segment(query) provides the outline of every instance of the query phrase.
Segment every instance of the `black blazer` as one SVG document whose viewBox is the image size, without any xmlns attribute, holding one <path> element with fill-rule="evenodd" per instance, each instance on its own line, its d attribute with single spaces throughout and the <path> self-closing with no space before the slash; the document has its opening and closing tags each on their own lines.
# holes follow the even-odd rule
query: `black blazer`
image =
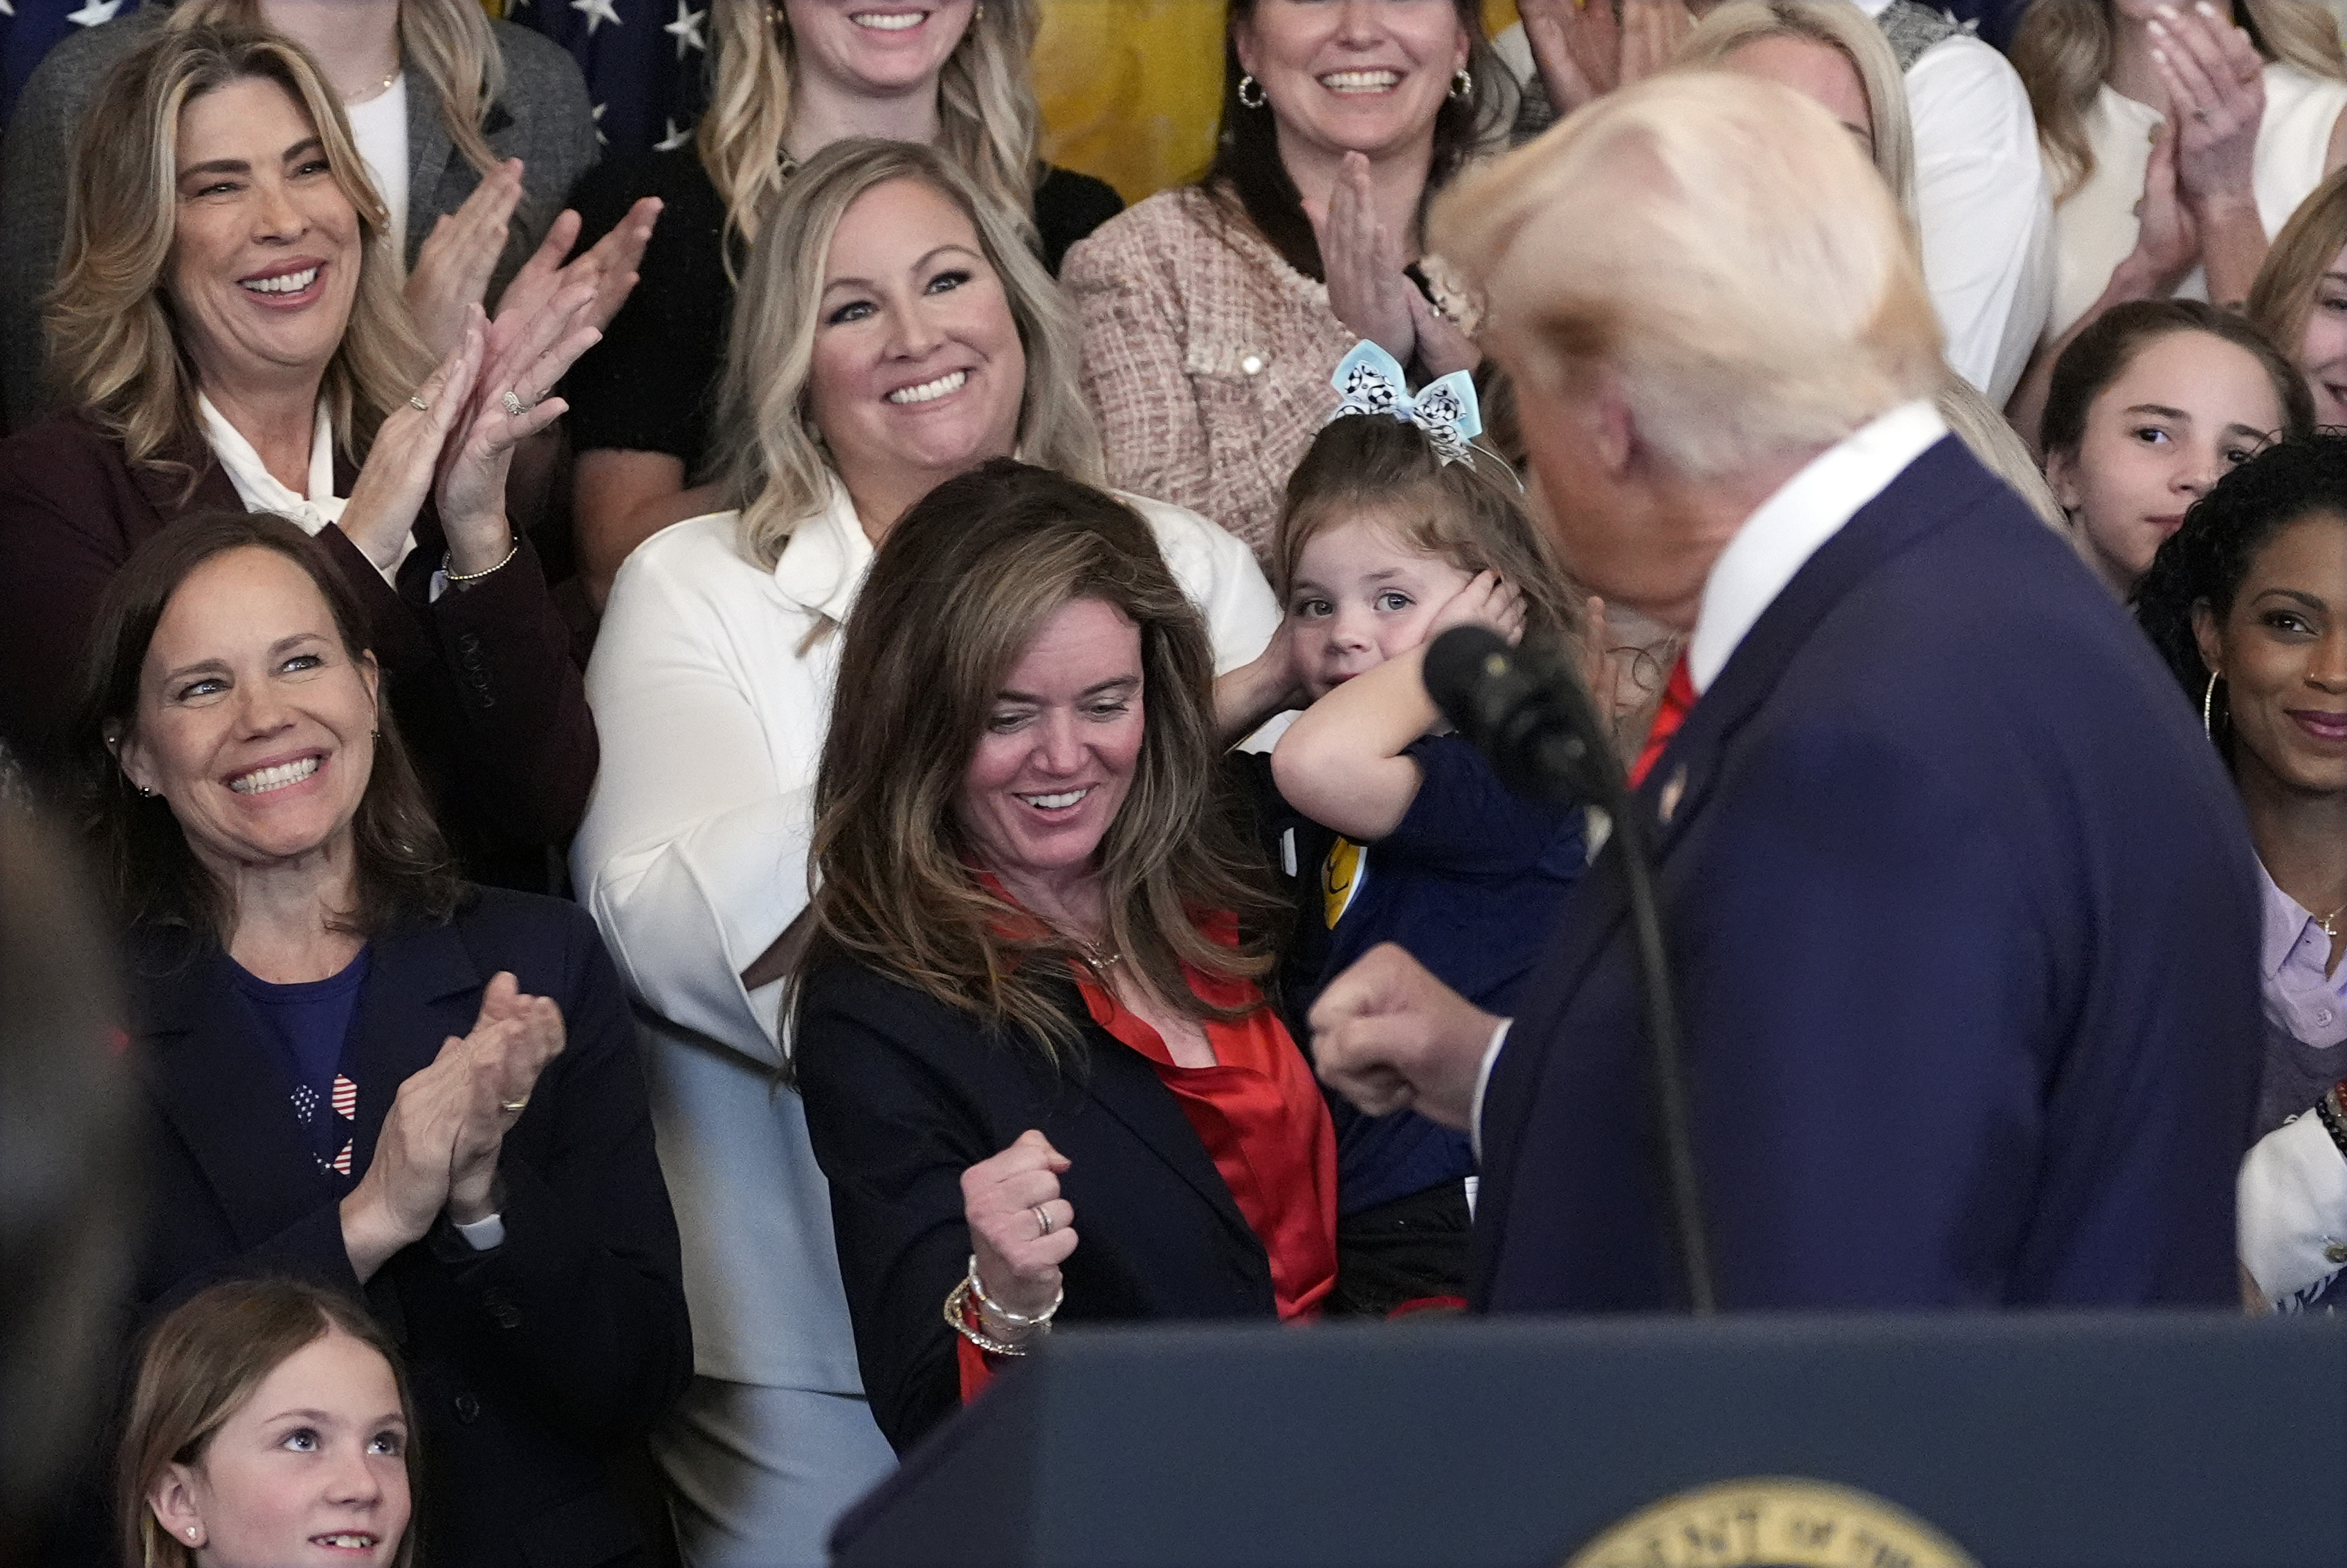
<svg viewBox="0 0 2347 1568">
<path fill-rule="evenodd" d="M 1148 1061 L 1094 1025 L 1071 982 L 1065 1007 L 1083 1023 L 1081 1067 L 1059 1075 L 1030 1043 L 990 1037 L 976 1020 L 868 968 L 835 962 L 810 976 L 797 1021 L 794 1059 L 814 1152 L 830 1184 L 835 1231 L 866 1389 L 881 1429 L 900 1453 L 960 1404 L 957 1337 L 942 1319 L 942 1302 L 967 1267 L 970 1246 L 959 1183 L 963 1171 L 1038 1128 L 1071 1163 L 1061 1188 L 1073 1207 L 1079 1246 L 1065 1266 L 1061 1322 L 1276 1317 L 1268 1257 L 1174 1098 Z"/>
<path fill-rule="evenodd" d="M 362 1295 L 405 1351 L 424 1450 L 423 1560 L 437 1568 L 575 1568 L 631 1559 L 643 1543 L 600 1469 L 603 1450 L 641 1437 L 690 1380 L 692 1356 L 677 1233 L 659 1167 L 632 1028 L 620 980 L 588 916 L 569 903 L 485 887 L 446 927 L 414 925 L 374 941 L 343 1059 L 362 1086 L 352 1169 L 365 1170 L 396 1085 L 431 1061 L 447 1037 L 470 1031 L 487 981 L 500 968 L 562 1007 L 568 1040 L 505 1140 L 499 1165 L 506 1242 L 477 1254 L 446 1225 L 393 1256 L 361 1291 L 343 1245 L 336 1195 L 292 1119 L 283 1077 L 216 943 L 149 927 L 133 935 L 134 1050 L 149 1116 L 150 1224 L 137 1270 L 138 1302 L 150 1318 L 214 1279 L 288 1273 Z"/>
<path fill-rule="evenodd" d="M 2260 1052 L 2255 866 L 2235 794 L 2173 680 L 2118 605 L 2001 484 L 1951 437 L 1924 453 L 1818 550 L 1762 614 L 1652 770 L 1642 792 L 1684 1020 L 1696 1163 L 1724 1307 L 2229 1305 L 2237 1299 L 2233 1200 Z M 1572 900 L 1489 1080 L 1483 1112 L 1476 1300 L 1494 1311 L 1616 1311 L 1683 1302 L 1658 1196 L 1650 1082 L 1616 839 Z"/>
</svg>

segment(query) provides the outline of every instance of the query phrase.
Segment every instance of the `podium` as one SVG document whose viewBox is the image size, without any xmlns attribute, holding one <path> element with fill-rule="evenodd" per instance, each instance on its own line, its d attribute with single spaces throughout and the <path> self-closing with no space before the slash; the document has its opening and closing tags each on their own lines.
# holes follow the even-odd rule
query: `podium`
<svg viewBox="0 0 2347 1568">
<path fill-rule="evenodd" d="M 2230 1313 L 1752 1315 L 1710 1319 L 1448 1320 L 1417 1324 L 1065 1331 L 938 1431 L 837 1524 L 831 1543 L 837 1568 L 1026 1565 L 1095 1568 L 1728 1568 L 1735 1564 L 1866 1568 L 2317 1568 L 2347 1565 L 2347 1326 L 2333 1318 L 2249 1320 Z"/>
</svg>

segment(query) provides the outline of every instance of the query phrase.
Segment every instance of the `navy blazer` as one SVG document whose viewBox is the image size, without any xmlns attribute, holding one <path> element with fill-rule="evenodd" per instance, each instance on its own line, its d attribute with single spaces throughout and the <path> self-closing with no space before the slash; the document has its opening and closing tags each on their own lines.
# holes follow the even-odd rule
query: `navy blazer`
<svg viewBox="0 0 2347 1568">
<path fill-rule="evenodd" d="M 151 927 L 134 934 L 135 1051 L 148 1111 L 150 1224 L 138 1266 L 138 1301 L 150 1317 L 217 1278 L 291 1273 L 362 1296 L 404 1349 L 425 1459 L 422 1560 L 437 1567 L 571 1568 L 634 1559 L 641 1535 L 601 1472 L 604 1451 L 639 1439 L 689 1382 L 692 1357 L 677 1232 L 655 1155 L 645 1091 L 621 985 L 590 919 L 574 905 L 483 887 L 447 926 L 413 925 L 375 939 L 345 1049 L 345 1071 L 362 1085 L 352 1170 L 365 1171 L 396 1086 L 472 1028 L 487 982 L 500 968 L 561 1007 L 568 1039 L 504 1141 L 499 1164 L 505 1244 L 477 1254 L 446 1225 L 394 1255 L 361 1289 L 343 1245 L 337 1197 L 289 1111 L 285 1074 L 214 942 Z"/>
<path fill-rule="evenodd" d="M 2170 677 L 2115 600 L 1952 437 L 1924 453 L 1813 556 L 1759 619 L 1652 771 L 1642 791 L 1684 1018 L 1696 1162 L 1724 1307 L 1857 1307 L 2237 1303 L 2233 1176 L 2248 1141 L 2260 1050 L 2255 865 L 2235 793 Z M 1493 1069 L 1484 1104 L 1475 1301 L 1491 1310 L 1621 1310 L 1686 1301 L 1664 1223 L 1649 1073 L 1617 844 L 1579 888 Z"/>
<path fill-rule="evenodd" d="M 963 1171 L 1038 1128 L 1071 1163 L 1060 1181 L 1081 1239 L 1063 1269 L 1062 1322 L 1277 1317 L 1268 1256 L 1184 1112 L 1150 1062 L 1093 1023 L 1071 983 L 1065 995 L 1070 1016 L 1082 1020 L 1081 1062 L 1057 1072 L 1030 1043 L 989 1036 L 975 1018 L 861 966 L 833 962 L 809 977 L 795 1028 L 794 1062 L 815 1153 L 830 1184 L 835 1231 L 865 1387 L 880 1428 L 900 1452 L 960 1405 L 958 1337 L 942 1319 L 944 1299 L 965 1272 L 971 1249 L 959 1182 Z"/>
</svg>

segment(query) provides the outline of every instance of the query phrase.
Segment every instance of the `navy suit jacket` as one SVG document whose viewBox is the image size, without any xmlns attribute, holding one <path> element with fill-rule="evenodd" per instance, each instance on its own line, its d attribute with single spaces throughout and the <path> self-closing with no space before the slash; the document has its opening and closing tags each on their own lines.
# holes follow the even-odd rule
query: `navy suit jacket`
<svg viewBox="0 0 2347 1568">
<path fill-rule="evenodd" d="M 1641 793 L 1684 1016 L 1695 1150 L 1723 1307 L 1882 1307 L 2237 1302 L 2233 1176 L 2250 1133 L 2260 1044 L 2255 865 L 2235 794 L 2188 706 L 2137 629 L 2075 558 L 1952 438 L 1925 452 L 1814 555 L 1761 616 L 1651 772 Z M 1650 1079 L 1617 843 L 1578 889 L 1495 1064 L 1484 1101 L 1475 1300 L 1497 1311 L 1640 1309 L 1686 1301 L 1665 1224 Z"/>
<path fill-rule="evenodd" d="M 835 1230 L 865 1387 L 881 1430 L 901 1452 L 960 1405 L 958 1340 L 940 1310 L 970 1254 L 960 1174 L 1037 1128 L 1072 1163 L 1061 1180 L 1081 1241 L 1064 1266 L 1060 1323 L 1276 1317 L 1268 1255 L 1174 1095 L 1147 1061 L 1093 1023 L 1071 983 L 1065 989 L 1068 1015 L 1082 1021 L 1080 1061 L 1055 1071 L 1030 1042 L 990 1036 L 978 1020 L 869 968 L 833 962 L 810 976 L 795 1025 L 794 1061 L 814 1152 L 830 1184 Z"/>
<path fill-rule="evenodd" d="M 629 1559 L 643 1546 L 628 1512 L 602 1477 L 602 1452 L 642 1434 L 688 1383 L 692 1361 L 677 1233 L 654 1151 L 647 1101 L 623 990 L 590 919 L 572 904 L 483 887 L 447 926 L 413 925 L 375 939 L 345 1047 L 344 1071 L 362 1085 L 352 1171 L 365 1171 L 397 1086 L 473 1026 L 487 983 L 498 969 L 512 970 L 523 992 L 555 999 L 566 1020 L 566 1049 L 545 1071 L 503 1144 L 499 1165 L 505 1244 L 477 1254 L 446 1226 L 396 1254 L 361 1288 L 342 1243 L 336 1185 L 322 1173 L 289 1108 L 285 1075 L 216 942 L 146 928 L 132 942 L 137 1060 L 148 1112 L 150 1222 L 137 1279 L 139 1304 L 151 1317 L 215 1279 L 279 1274 L 309 1278 L 364 1297 L 404 1351 L 426 1468 L 420 1518 L 425 1563 L 573 1568 Z"/>
</svg>

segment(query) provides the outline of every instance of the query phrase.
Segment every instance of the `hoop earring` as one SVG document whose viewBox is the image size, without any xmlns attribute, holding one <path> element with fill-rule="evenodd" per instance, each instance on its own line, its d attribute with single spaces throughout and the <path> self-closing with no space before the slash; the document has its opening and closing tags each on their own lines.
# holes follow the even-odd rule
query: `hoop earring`
<svg viewBox="0 0 2347 1568">
<path fill-rule="evenodd" d="M 1474 87 L 1472 74 L 1463 67 L 1455 74 L 1448 95 L 1450 99 L 1457 101 L 1465 101 L 1472 97 Z"/>
<path fill-rule="evenodd" d="M 1237 100 L 1242 107 L 1251 110 L 1259 110 L 1266 105 L 1267 97 L 1259 82 L 1251 75 L 1243 75 L 1236 85 L 1235 93 Z M 1254 95 L 1251 98 L 1249 93 L 1252 88 Z"/>
<path fill-rule="evenodd" d="M 2213 700 L 2215 692 L 2221 678 L 2219 673 L 2212 671 L 2207 686 L 2204 692 L 2203 712 L 2204 732 L 2212 743 L 2214 739 L 2213 727 Z"/>
</svg>

